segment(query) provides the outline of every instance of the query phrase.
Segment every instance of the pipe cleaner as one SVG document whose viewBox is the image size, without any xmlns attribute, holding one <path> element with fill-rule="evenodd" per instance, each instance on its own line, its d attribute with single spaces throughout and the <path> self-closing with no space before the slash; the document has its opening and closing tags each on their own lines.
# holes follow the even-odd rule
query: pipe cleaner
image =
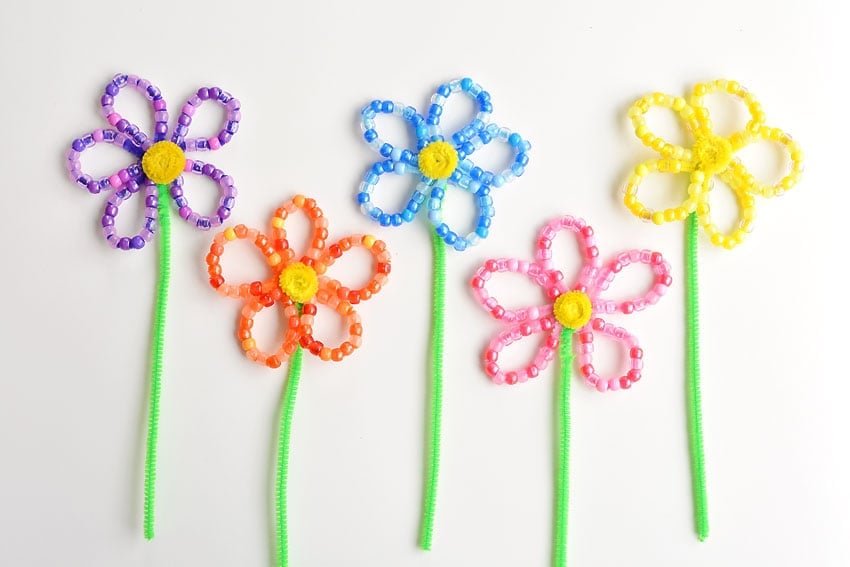
<svg viewBox="0 0 850 567">
<path fill-rule="evenodd" d="M 357 192 L 357 201 L 363 213 L 382 226 L 399 226 L 412 221 L 422 208 L 428 209 L 427 218 L 433 226 L 431 237 L 433 253 L 432 310 L 430 353 L 431 374 L 428 419 L 428 442 L 422 516 L 419 542 L 422 549 L 431 550 L 440 460 L 444 332 L 445 280 L 445 249 L 449 247 L 461 252 L 487 238 L 495 211 L 491 191 L 524 174 L 531 144 L 519 134 L 489 121 L 493 106 L 489 92 L 469 78 L 451 80 L 439 86 L 432 96 L 426 118 L 411 106 L 388 100 L 374 100 L 363 108 L 360 114 L 363 138 L 383 158 L 368 168 Z M 464 236 L 444 222 L 442 214 L 445 195 L 450 186 L 474 195 L 477 211 L 476 229 Z M 390 173 L 409 176 L 416 181 L 405 208 L 393 213 L 386 212 L 373 202 L 373 192 L 382 176 Z M 443 133 L 440 122 L 446 100 L 455 93 L 461 93 L 475 100 L 478 110 L 473 120 L 447 138 Z M 413 128 L 417 142 L 415 149 L 398 148 L 380 138 L 376 129 L 375 118 L 381 114 L 399 116 Z M 495 141 L 507 143 L 515 154 L 509 166 L 498 172 L 488 171 L 476 165 L 470 157 L 481 147 Z"/>
<path fill-rule="evenodd" d="M 685 235 L 688 427 L 693 486 L 695 528 L 700 541 L 706 540 L 709 532 L 702 423 L 699 347 L 699 317 L 697 239 L 700 224 L 713 245 L 731 249 L 739 245 L 752 229 L 756 196 L 771 197 L 784 193 L 797 183 L 802 172 L 802 150 L 790 136 L 781 130 L 765 125 L 765 115 L 760 104 L 751 93 L 735 81 L 717 80 L 695 85 L 689 99 L 658 93 L 646 95 L 634 103 L 628 114 L 638 138 L 647 146 L 659 153 L 661 157 L 648 160 L 638 165 L 627 182 L 624 203 L 636 217 L 658 224 L 685 220 Z M 751 143 L 760 141 L 776 143 L 785 148 L 791 160 L 789 172 L 773 185 L 758 181 L 736 157 L 736 153 Z M 637 195 L 638 188 L 646 175 L 657 173 L 688 173 L 690 178 L 686 198 L 680 205 L 662 210 L 653 210 L 642 204 Z M 727 94 L 742 100 L 749 113 L 749 120 L 743 128 L 726 137 L 714 133 L 708 109 L 703 105 L 703 97 L 715 93 Z M 650 132 L 644 115 L 655 106 L 675 110 L 694 140 L 690 149 L 670 143 Z M 733 190 L 740 211 L 737 225 L 725 234 L 713 223 L 708 200 L 716 176 Z"/>
<path fill-rule="evenodd" d="M 288 372 L 281 403 L 278 435 L 275 491 L 276 559 L 278 567 L 288 566 L 287 480 L 290 449 L 291 424 L 302 365 L 302 351 L 306 350 L 323 361 L 340 362 L 362 344 L 362 321 L 354 306 L 369 299 L 380 291 L 386 283 L 391 267 L 389 253 L 384 242 L 370 235 L 351 235 L 327 246 L 328 221 L 314 199 L 298 195 L 277 209 L 272 216 L 269 235 L 240 224 L 226 229 L 215 236 L 206 259 L 210 285 L 220 294 L 243 301 L 236 334 L 242 349 L 250 360 L 274 369 L 289 360 Z M 220 262 L 226 244 L 238 240 L 248 240 L 256 246 L 269 268 L 269 275 L 265 280 L 239 284 L 229 284 L 224 279 Z M 348 251 L 355 247 L 365 248 L 373 257 L 373 272 L 368 283 L 359 289 L 346 286 L 325 274 L 335 261 Z M 252 334 L 255 314 L 276 304 L 288 326 L 282 341 L 275 351 L 270 353 L 260 350 Z M 318 304 L 326 306 L 341 316 L 349 337 L 336 347 L 330 347 L 313 337 L 313 328 Z M 300 256 L 289 246 L 285 226 L 286 218 L 300 210 L 311 222 L 309 248 Z"/>
<path fill-rule="evenodd" d="M 560 371 L 556 410 L 557 436 L 555 495 L 555 509 L 553 521 L 553 564 L 558 567 L 566 566 L 569 487 L 570 404 L 569 399 L 571 368 L 575 351 L 579 372 L 587 384 L 600 392 L 628 389 L 641 379 L 644 354 L 635 335 L 604 320 L 602 315 L 635 313 L 655 304 L 666 292 L 672 282 L 669 264 L 659 252 L 634 249 L 621 252 L 603 266 L 592 227 L 579 218 L 565 216 L 547 223 L 538 234 L 534 261 L 503 258 L 489 260 L 476 271 L 471 283 L 474 296 L 487 312 L 504 325 L 485 349 L 482 362 L 486 373 L 494 383 L 513 385 L 538 377 L 558 352 Z M 522 274 L 541 287 L 547 300 L 544 304 L 518 309 L 506 308 L 486 290 L 486 285 L 493 275 L 505 272 Z M 606 299 L 604 294 L 617 274 L 631 264 L 647 264 L 653 272 L 653 284 L 643 296 L 621 301 Z M 628 368 L 620 376 L 604 377 L 599 375 L 593 365 L 594 340 L 596 334 L 612 339 L 623 346 L 628 355 Z M 567 283 L 563 272 L 553 266 L 551 246 L 560 231 L 571 231 L 577 238 L 583 263 L 573 284 Z M 527 337 L 543 340 L 533 359 L 522 369 L 505 371 L 498 361 L 503 348 Z"/>
<path fill-rule="evenodd" d="M 133 75 L 117 74 L 106 86 L 100 100 L 101 111 L 110 127 L 105 129 L 96 129 L 74 140 L 66 154 L 66 166 L 71 180 L 92 194 L 109 193 L 100 223 L 106 240 L 112 247 L 123 250 L 139 250 L 152 240 L 158 228 L 162 230 L 159 242 L 159 263 L 151 353 L 151 381 L 150 385 L 144 490 L 144 535 L 146 539 L 153 539 L 158 429 L 168 289 L 170 280 L 171 236 L 168 196 L 174 201 L 181 218 L 202 231 L 218 226 L 230 216 L 237 192 L 231 177 L 213 165 L 187 158 L 184 152 L 216 150 L 229 142 L 237 131 L 241 117 L 240 101 L 218 87 L 200 88 L 183 106 L 169 138 L 168 115 L 165 101 L 159 89 L 148 81 Z M 125 150 L 132 156 L 133 162 L 110 175 L 97 178 L 82 171 L 79 155 L 101 143 L 111 144 Z M 151 136 L 118 114 L 113 105 L 120 90 L 128 86 L 143 94 L 154 110 L 154 129 Z M 220 194 L 219 207 L 213 215 L 202 215 L 192 210 L 183 191 L 184 173 L 208 177 L 218 185 Z M 207 139 L 186 137 L 193 117 L 198 107 L 208 100 L 216 102 L 226 108 L 227 113 L 224 126 L 218 134 Z M 120 236 L 114 224 L 121 205 L 136 195 L 142 195 L 145 200 L 143 227 L 133 236 Z"/>
</svg>

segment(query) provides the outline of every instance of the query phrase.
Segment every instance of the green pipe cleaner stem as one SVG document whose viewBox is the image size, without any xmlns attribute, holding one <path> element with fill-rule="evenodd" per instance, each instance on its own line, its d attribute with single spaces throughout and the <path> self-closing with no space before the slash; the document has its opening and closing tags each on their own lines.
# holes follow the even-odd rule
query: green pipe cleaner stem
<svg viewBox="0 0 850 567">
<path fill-rule="evenodd" d="M 445 307 L 445 245 L 436 232 L 432 230 L 431 235 L 433 252 L 432 315 L 430 345 L 430 392 L 427 451 L 420 539 L 420 545 L 423 550 L 430 550 L 432 545 L 434 519 L 439 475 L 441 440 L 444 331 Z"/>
<path fill-rule="evenodd" d="M 157 184 L 158 193 L 159 247 L 158 279 L 157 284 L 151 348 L 151 372 L 149 396 L 148 425 L 146 444 L 144 483 L 144 539 L 151 540 L 154 536 L 156 471 L 161 389 L 167 305 L 171 273 L 171 250 L 170 197 L 167 184 Z"/>
<path fill-rule="evenodd" d="M 286 567 L 288 563 L 288 536 L 287 503 L 288 467 L 290 452 L 291 424 L 302 367 L 302 349 L 299 345 L 295 351 L 290 361 L 287 378 L 281 403 L 278 433 L 275 506 L 276 526 L 276 567 Z"/>
<path fill-rule="evenodd" d="M 685 262 L 686 266 L 687 380 L 688 428 L 693 488 L 694 512 L 696 532 L 700 541 L 704 541 L 708 537 L 709 528 L 702 418 L 701 399 L 701 382 L 699 347 L 699 307 L 697 246 L 698 242 L 698 220 L 696 214 L 692 212 L 686 220 Z"/>
<path fill-rule="evenodd" d="M 553 561 L 554 567 L 565 567 L 567 562 L 568 527 L 569 505 L 569 489 L 570 475 L 569 471 L 570 449 L 570 386 L 573 357 L 572 351 L 573 343 L 573 329 L 563 328 L 561 332 L 559 352 L 559 378 L 556 408 L 557 438 L 557 467 L 556 476 L 553 536 Z"/>
</svg>

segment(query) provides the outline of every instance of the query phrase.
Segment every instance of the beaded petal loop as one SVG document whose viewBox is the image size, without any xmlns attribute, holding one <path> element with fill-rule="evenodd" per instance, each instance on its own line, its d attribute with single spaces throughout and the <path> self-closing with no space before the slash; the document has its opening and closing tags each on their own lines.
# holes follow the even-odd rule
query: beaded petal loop
<svg viewBox="0 0 850 567">
<path fill-rule="evenodd" d="M 157 207 L 156 184 L 169 185 L 169 191 L 181 217 L 197 229 L 206 230 L 219 226 L 230 216 L 237 192 L 231 177 L 211 164 L 186 158 L 184 152 L 215 150 L 230 142 L 237 130 L 241 119 L 240 102 L 228 93 L 217 87 L 201 87 L 182 107 L 169 139 L 168 114 L 165 100 L 159 89 L 148 81 L 134 75 L 118 74 L 106 86 L 100 99 L 101 111 L 110 128 L 97 129 L 74 140 L 66 155 L 65 163 L 70 179 L 93 194 L 111 191 L 101 222 L 104 236 L 113 247 L 126 250 L 143 248 L 152 238 L 157 229 Z M 133 156 L 134 162 L 110 175 L 96 178 L 83 172 L 80 162 L 80 154 L 100 143 L 116 145 Z M 150 135 L 121 116 L 114 107 L 115 100 L 121 89 L 128 86 L 142 93 L 151 105 L 154 116 L 154 129 Z M 189 173 L 208 177 L 218 185 L 220 196 L 217 210 L 211 215 L 201 215 L 191 208 L 183 190 L 184 175 Z M 209 138 L 185 138 L 195 112 L 206 101 L 215 101 L 226 109 L 226 121 L 218 134 Z M 120 236 L 114 226 L 119 206 L 138 192 L 145 195 L 145 209 L 142 229 L 134 236 Z"/>
<path fill-rule="evenodd" d="M 736 81 L 716 80 L 712 82 L 697 84 L 689 100 L 660 93 L 649 94 L 638 100 L 628 112 L 636 135 L 645 145 L 659 153 L 661 157 L 640 163 L 627 182 L 624 203 L 636 217 L 658 224 L 684 220 L 695 211 L 700 223 L 714 245 L 730 249 L 740 244 L 751 230 L 755 214 L 755 196 L 770 197 L 781 194 L 796 185 L 802 171 L 802 150 L 790 136 L 782 131 L 765 125 L 765 115 L 756 98 Z M 791 158 L 790 170 L 775 184 L 760 183 L 734 155 L 749 144 L 759 141 L 769 141 L 781 145 Z M 641 202 L 637 194 L 640 184 L 650 173 L 689 173 L 690 179 L 686 197 L 680 205 L 662 210 L 652 210 Z M 720 92 L 740 99 L 747 107 L 750 117 L 744 128 L 724 137 L 714 133 L 708 109 L 703 104 L 704 95 Z M 645 114 L 653 107 L 667 108 L 676 112 L 688 131 L 694 138 L 693 147 L 687 148 L 670 143 L 652 133 L 646 123 Z M 729 233 L 723 233 L 714 223 L 710 215 L 709 196 L 715 175 L 734 191 L 739 209 L 739 221 Z"/>
<path fill-rule="evenodd" d="M 411 106 L 388 100 L 374 100 L 361 110 L 361 124 L 365 141 L 384 158 L 368 168 L 358 190 L 357 200 L 364 214 L 383 226 L 398 226 L 411 221 L 424 206 L 437 233 L 447 244 L 461 251 L 487 237 L 494 212 L 491 191 L 524 174 L 531 144 L 518 134 L 489 121 L 493 109 L 489 93 L 471 79 L 463 78 L 441 85 L 433 96 L 426 118 Z M 478 213 L 475 230 L 464 236 L 443 221 L 442 210 L 446 191 L 450 188 L 457 188 L 474 195 Z M 375 188 L 382 177 L 390 173 L 397 175 L 410 175 L 413 188 L 405 208 L 396 212 L 386 212 L 373 202 Z M 458 131 L 446 137 L 439 123 L 447 98 L 456 93 L 466 94 L 476 102 L 479 110 L 473 120 Z M 376 128 L 375 117 L 381 114 L 398 116 L 411 126 L 416 136 L 417 147 L 409 149 L 399 148 L 380 138 Z M 481 147 L 495 141 L 508 144 L 515 153 L 512 162 L 500 172 L 488 171 L 475 165 L 470 156 Z"/>
<path fill-rule="evenodd" d="M 237 331 L 237 338 L 249 359 L 276 369 L 291 356 L 299 345 L 323 360 L 340 361 L 360 346 L 362 335 L 361 319 L 353 306 L 369 299 L 383 288 L 390 272 L 390 256 L 384 243 L 369 235 L 352 235 L 328 245 L 328 221 L 313 199 L 298 195 L 273 212 L 269 235 L 240 224 L 226 229 L 215 236 L 206 259 L 210 285 L 222 295 L 243 300 L 243 305 Z M 221 259 L 225 245 L 238 239 L 249 240 L 259 250 L 270 272 L 267 280 L 238 284 L 227 283 L 222 275 Z M 365 248 L 373 256 L 373 272 L 368 282 L 360 289 L 347 287 L 325 274 L 338 257 L 355 247 Z M 287 327 L 283 340 L 274 352 L 268 353 L 260 350 L 252 334 L 255 315 L 263 309 L 275 305 L 280 308 Z M 312 335 L 318 304 L 324 305 L 340 315 L 349 337 L 335 348 L 327 346 Z M 310 219 L 311 229 L 308 249 L 300 256 L 290 247 L 285 227 L 287 217 L 299 211 Z"/>
<path fill-rule="evenodd" d="M 627 389 L 641 378 L 643 352 L 636 338 L 625 330 L 606 322 L 601 316 L 614 313 L 630 314 L 654 304 L 664 295 L 671 283 L 670 266 L 660 253 L 635 249 L 622 252 L 603 265 L 600 259 L 593 229 L 580 218 L 566 216 L 549 222 L 538 234 L 535 260 L 490 259 L 476 271 L 471 284 L 476 299 L 495 318 L 506 325 L 496 334 L 484 352 L 483 362 L 486 374 L 497 384 L 516 384 L 538 376 L 554 357 L 559 345 L 563 325 L 575 330 L 577 339 L 574 343 L 580 372 L 588 384 L 600 391 Z M 504 272 L 523 274 L 540 287 L 547 299 L 543 304 L 519 309 L 507 309 L 486 290 L 487 283 L 495 274 Z M 630 264 L 647 264 L 653 272 L 654 281 L 650 289 L 641 296 L 623 301 L 608 300 L 603 297 L 615 276 Z M 628 353 L 629 367 L 621 377 L 601 378 L 592 365 L 595 334 L 606 336 L 622 344 Z M 571 232 L 577 237 L 583 262 L 575 281 L 568 286 L 562 272 L 552 266 L 552 244 L 555 237 L 562 229 Z M 542 343 L 531 362 L 520 370 L 504 371 L 499 364 L 500 353 L 507 346 L 524 338 L 536 336 L 534 340 L 542 337 Z"/>
</svg>

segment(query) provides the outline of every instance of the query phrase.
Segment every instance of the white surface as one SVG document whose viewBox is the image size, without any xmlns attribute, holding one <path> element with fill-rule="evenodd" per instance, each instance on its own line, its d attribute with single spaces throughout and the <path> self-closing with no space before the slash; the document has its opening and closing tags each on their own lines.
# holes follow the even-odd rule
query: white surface
<svg viewBox="0 0 850 567">
<path fill-rule="evenodd" d="M 534 383 L 512 388 L 491 386 L 479 368 L 479 353 L 498 326 L 473 303 L 465 281 L 485 257 L 530 254 L 537 228 L 555 213 L 580 214 L 595 226 L 605 257 L 631 245 L 661 249 L 674 265 L 675 288 L 658 306 L 620 323 L 639 335 L 647 354 L 645 379 L 629 393 L 599 395 L 574 381 L 570 564 L 576 566 L 849 565 L 850 505 L 846 368 L 838 368 L 838 336 L 848 336 L 837 256 L 846 257 L 845 245 L 847 104 L 845 7 L 825 2 L 716 2 L 690 7 L 675 1 L 601 3 L 440 2 L 362 6 L 354 1 L 244 9 L 232 2 L 148 2 L 5 2 L 0 9 L 3 133 L 0 143 L 4 192 L 0 422 L 0 564 L 11 566 L 270 565 L 272 448 L 283 374 L 248 363 L 232 337 L 238 304 L 218 297 L 206 284 L 202 258 L 211 238 L 176 221 L 161 429 L 157 540 L 141 540 L 141 490 L 147 357 L 157 249 L 133 254 L 113 251 L 100 239 L 97 223 L 104 200 L 73 187 L 63 172 L 63 153 L 74 136 L 103 125 L 95 104 L 107 80 L 118 71 L 140 74 L 162 88 L 173 114 L 197 86 L 219 84 L 243 100 L 243 123 L 233 143 L 209 159 L 233 175 L 241 192 L 233 219 L 265 228 L 272 208 L 298 190 L 315 196 L 331 220 L 332 237 L 371 229 L 389 242 L 395 263 L 389 287 L 361 309 L 366 331 L 364 347 L 340 366 L 307 357 L 296 413 L 291 471 L 291 557 L 293 566 L 548 566 L 552 488 L 554 367 Z M 759 216 L 753 236 L 732 254 L 701 245 L 705 431 L 712 528 L 711 540 L 699 545 L 693 536 L 685 423 L 681 227 L 639 224 L 621 205 L 618 189 L 637 160 L 652 156 L 633 136 L 624 113 L 635 97 L 656 90 L 683 95 L 696 81 L 736 77 L 760 97 L 770 123 L 792 133 L 807 153 L 803 183 L 781 199 L 757 201 Z M 472 252 L 450 255 L 443 465 L 434 552 L 416 550 L 422 466 L 430 254 L 424 221 L 391 232 L 365 221 L 352 202 L 364 168 L 376 158 L 360 139 L 356 112 L 371 98 L 400 99 L 423 110 L 440 81 L 469 74 L 493 93 L 494 120 L 520 132 L 534 143 L 527 175 L 498 193 L 494 235 Z M 255 266 L 232 252 L 225 259 L 232 275 Z M 85 164 L 116 165 L 117 151 Z"/>
</svg>

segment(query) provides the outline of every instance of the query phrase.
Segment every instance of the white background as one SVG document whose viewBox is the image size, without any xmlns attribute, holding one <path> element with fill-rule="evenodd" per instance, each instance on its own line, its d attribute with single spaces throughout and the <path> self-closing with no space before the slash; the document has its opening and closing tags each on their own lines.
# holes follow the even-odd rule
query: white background
<svg viewBox="0 0 850 567">
<path fill-rule="evenodd" d="M 6 2 L 0 7 L 3 215 L 0 404 L 0 564 L 11 566 L 270 565 L 274 434 L 284 373 L 249 363 L 233 338 L 238 303 L 220 298 L 206 283 L 203 258 L 211 237 L 176 221 L 161 425 L 157 538 L 149 544 L 141 536 L 142 471 L 149 339 L 157 247 L 134 254 L 110 250 L 98 233 L 104 196 L 90 196 L 65 178 L 62 155 L 74 137 L 104 125 L 96 101 L 115 72 L 136 73 L 162 88 L 174 120 L 181 103 L 199 86 L 221 85 L 243 101 L 243 125 L 232 143 L 215 155 L 196 155 L 230 172 L 241 191 L 233 219 L 264 229 L 274 207 L 298 191 L 314 196 L 330 218 L 332 238 L 370 229 L 388 242 L 395 264 L 387 290 L 362 307 L 365 347 L 338 366 L 307 356 L 295 418 L 291 472 L 291 564 L 295 566 L 544 566 L 550 563 L 555 368 L 522 387 L 495 387 L 480 370 L 480 352 L 498 326 L 472 301 L 466 281 L 485 257 L 530 256 L 537 228 L 555 214 L 580 214 L 595 226 L 604 257 L 633 246 L 661 249 L 673 264 L 674 288 L 657 307 L 617 321 L 639 336 L 646 352 L 644 380 L 630 392 L 600 395 L 574 380 L 570 565 L 578 566 L 850 565 L 850 465 L 847 370 L 837 360 L 848 334 L 845 308 L 847 173 L 846 9 L 838 3 L 717 1 L 690 6 L 680 1 L 539 3 L 535 2 L 269 3 L 263 9 L 218 2 L 147 2 Z M 731 254 L 701 241 L 705 431 L 712 533 L 702 545 L 693 536 L 684 402 L 682 225 L 642 225 L 622 207 L 620 190 L 634 164 L 653 155 L 634 138 L 625 113 L 634 99 L 653 90 L 685 95 L 695 82 L 722 77 L 740 80 L 761 99 L 770 124 L 792 133 L 807 153 L 806 173 L 798 187 L 778 200 L 759 199 L 755 232 Z M 493 236 L 475 250 L 449 256 L 443 464 L 434 552 L 415 548 L 421 489 L 431 251 L 424 219 L 395 230 L 372 225 L 358 212 L 353 195 L 363 172 L 375 158 L 359 136 L 358 110 L 373 97 L 400 100 L 424 110 L 438 83 L 469 74 L 493 94 L 494 121 L 523 133 L 534 145 L 527 174 L 497 193 Z M 246 247 L 227 251 L 224 262 L 231 279 L 258 277 L 261 266 Z M 84 168 L 103 174 L 126 163 L 119 150 L 84 156 Z M 123 92 L 117 104 L 143 125 L 151 124 L 138 97 Z M 514 306 L 534 300 L 530 287 L 508 277 L 498 289 L 515 292 Z M 754 148 L 747 159 L 761 173 L 778 163 L 770 151 Z M 195 180 L 189 192 L 200 207 L 212 204 L 212 186 Z M 220 114 L 205 106 L 194 135 L 210 134 Z M 720 122 L 745 119 L 739 108 L 719 103 Z M 659 129 L 676 135 L 675 122 L 661 112 L 651 118 Z M 363 275 L 354 254 L 336 276 Z M 469 211 L 462 198 L 451 199 L 454 221 Z M 614 286 L 620 295 L 641 282 L 639 274 Z M 717 209 L 730 204 L 717 185 Z M 452 111 L 456 117 L 472 106 L 465 100 Z M 656 196 L 675 192 L 659 181 Z M 129 205 L 119 226 L 131 228 Z"/>
</svg>

